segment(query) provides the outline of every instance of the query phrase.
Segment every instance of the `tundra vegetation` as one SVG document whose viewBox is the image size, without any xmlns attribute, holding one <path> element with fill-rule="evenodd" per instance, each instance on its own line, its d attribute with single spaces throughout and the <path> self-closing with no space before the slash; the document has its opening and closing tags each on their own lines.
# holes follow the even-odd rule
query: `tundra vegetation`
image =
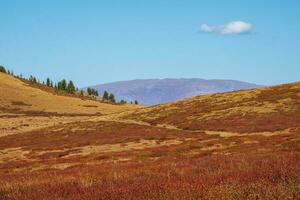
<svg viewBox="0 0 300 200">
<path fill-rule="evenodd" d="M 1 109 L 0 128 L 13 133 L 0 135 L 0 199 L 121 199 L 250 199 L 300 199 L 300 82 L 285 85 L 196 97 L 157 106 L 141 107 L 134 105 L 114 105 L 106 102 L 103 108 L 101 103 L 93 104 L 84 99 L 80 99 L 73 105 L 69 99 L 65 106 L 72 105 L 68 110 L 68 121 L 36 128 L 32 128 L 32 121 L 48 116 L 53 121 L 65 114 L 48 109 L 46 112 L 36 105 L 45 101 L 19 102 L 23 99 L 14 99 L 5 110 L 3 105 L 10 96 L 3 96 L 1 100 Z M 20 120 L 20 127 L 19 131 L 5 129 L 10 118 L 13 124 Z M 41 109 L 39 113 L 27 110 L 34 106 Z M 82 112 L 93 112 L 92 115 L 81 117 Z M 94 112 L 99 109 L 103 109 L 103 113 L 99 114 Z M 36 94 L 26 86 L 26 91 Z M 12 82 L 17 80 L 10 78 L 6 79 Z M 85 106 L 76 107 L 79 102 Z M 60 105 L 56 101 L 53 105 Z"/>
<path fill-rule="evenodd" d="M 99 97 L 99 95 L 98 91 L 93 88 L 89 87 L 85 90 L 81 89 L 80 90 L 75 86 L 73 81 L 72 80 L 68 81 L 65 79 L 60 80 L 62 81 L 55 82 L 49 78 L 46 79 L 46 81 L 41 81 L 35 77 L 36 76 L 31 75 L 27 78 L 26 78 L 21 75 L 14 75 L 13 71 L 6 70 L 4 66 L 0 65 L 0 72 L 8 74 L 34 85 L 39 86 L 46 86 L 50 88 L 53 88 L 56 92 L 69 94 L 70 95 L 80 96 L 83 97 L 87 97 L 99 100 L 98 95 Z M 116 101 L 115 96 L 114 94 L 110 93 L 110 94 L 106 91 L 105 90 L 103 96 L 100 100 L 111 103 L 116 104 L 127 104 L 127 101 L 126 101 L 122 99 L 118 102 Z M 135 104 L 138 105 L 137 100 L 135 100 Z"/>
</svg>

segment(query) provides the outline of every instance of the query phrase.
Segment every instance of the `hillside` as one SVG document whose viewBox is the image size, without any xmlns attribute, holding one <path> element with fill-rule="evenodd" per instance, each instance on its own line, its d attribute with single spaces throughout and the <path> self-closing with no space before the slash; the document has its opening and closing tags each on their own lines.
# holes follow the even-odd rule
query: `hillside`
<svg viewBox="0 0 300 200">
<path fill-rule="evenodd" d="M 195 97 L 171 103 L 101 116 L 89 117 L 75 122 L 65 123 L 41 129 L 0 137 L 0 198 L 7 199 L 141 199 L 250 199 L 298 199 L 300 193 L 300 82 L 284 85 L 234 92 Z"/>
<path fill-rule="evenodd" d="M 72 97 L 54 94 L 31 86 L 18 79 L 4 73 L 0 73 L 0 91 L 1 95 L 0 104 L 0 111 L 4 112 L 15 112 L 19 113 L 26 112 L 39 112 L 63 114 L 106 114 L 111 113 L 118 112 L 130 109 L 135 106 L 129 105 L 115 105 L 104 103 L 99 102 L 91 100 L 83 100 L 79 98 Z"/>
<path fill-rule="evenodd" d="M 159 125 L 174 126 L 186 130 L 215 130 L 220 131 L 243 132 L 268 131 L 275 131 L 299 126 L 300 122 L 300 82 L 295 83 L 242 91 L 232 92 L 195 97 L 183 100 L 161 105 L 144 108 L 123 115 L 121 118 L 142 121 L 154 125 Z"/>
<path fill-rule="evenodd" d="M 193 79 L 146 79 L 144 80 L 139 80 L 123 81 L 93 86 L 92 87 L 96 89 L 101 94 L 106 90 L 115 94 L 118 98 L 123 99 L 130 101 L 138 100 L 141 103 L 145 105 L 152 105 L 159 104 L 194 96 L 201 95 L 224 92 L 233 91 L 245 89 L 255 88 L 259 86 L 254 84 L 244 82 L 229 80 L 215 80 Z"/>
<path fill-rule="evenodd" d="M 85 119 L 93 115 L 102 115 L 120 112 L 137 108 L 139 106 L 129 105 L 116 105 L 98 102 L 97 101 L 75 97 L 57 94 L 44 88 L 39 88 L 25 82 L 12 76 L 0 72 L 0 92 L 1 96 L 0 101 L 0 136 L 19 132 L 32 130 L 56 124 L 65 123 L 73 121 Z"/>
</svg>

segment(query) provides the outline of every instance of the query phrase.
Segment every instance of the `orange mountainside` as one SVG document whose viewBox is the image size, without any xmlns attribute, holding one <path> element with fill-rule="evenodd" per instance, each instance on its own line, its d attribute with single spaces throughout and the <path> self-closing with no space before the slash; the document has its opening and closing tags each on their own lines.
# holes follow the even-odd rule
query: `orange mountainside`
<svg viewBox="0 0 300 200">
<path fill-rule="evenodd" d="M 106 114 L 122 112 L 123 111 L 135 109 L 140 106 L 130 105 L 115 105 L 88 99 L 83 99 L 73 96 L 68 96 L 61 94 L 55 93 L 52 88 L 36 84 L 30 84 L 25 81 L 18 79 L 4 73 L 0 73 L 0 92 L 1 96 L 0 101 L 0 136 L 22 132 L 50 126 L 58 124 L 87 119 L 91 116 L 98 116 Z"/>
<path fill-rule="evenodd" d="M 0 139 L 0 199 L 147 199 L 300 199 L 300 82 L 278 86 L 197 97 L 161 105 L 130 110 L 126 108 L 123 112 L 113 110 L 109 112 L 101 109 L 103 105 L 99 103 L 97 108 L 80 106 L 77 105 L 97 104 L 76 98 L 76 114 L 99 112 L 103 115 L 87 116 L 74 122 L 70 118 L 79 116 L 68 116 L 70 121 L 31 129 L 31 124 L 27 124 L 28 130 L 21 128 L 10 134 L 3 133 Z M 58 104 L 51 104 L 47 109 L 47 102 L 35 99 L 30 95 L 37 95 L 37 90 L 26 87 L 26 98 L 15 93 L 6 93 L 1 98 L 2 113 L 6 113 L 13 106 L 6 102 L 21 101 L 25 104 L 31 104 L 35 111 L 59 112 L 60 108 Z M 12 116 L 5 114 L 1 117 L 1 128 L 6 130 L 5 120 L 15 117 L 20 119 L 30 117 L 33 122 L 37 116 L 28 116 L 29 107 L 18 105 L 21 116 L 15 108 Z M 1 94 L 10 85 L 0 82 Z M 17 82 L 15 88 L 22 87 L 22 83 Z M 59 97 L 52 95 L 49 101 Z M 38 91 L 49 97 L 46 92 Z M 69 106 L 75 100 L 70 100 Z"/>
<path fill-rule="evenodd" d="M 300 123 L 300 82 L 296 83 L 263 88 L 218 94 L 204 96 L 200 96 L 175 102 L 141 109 L 127 113 L 121 118 L 132 119 L 146 122 L 152 125 L 162 124 L 175 126 L 182 129 L 189 130 L 206 130 L 223 131 L 240 132 L 273 131 L 287 129 L 293 127 L 298 127 Z"/>
<path fill-rule="evenodd" d="M 69 96 L 65 96 L 52 93 L 35 87 L 11 76 L 0 72 L 0 89 L 1 95 L 0 104 L 1 112 L 14 113 L 47 112 L 51 113 L 64 114 L 72 114 L 74 115 L 79 114 L 83 115 L 85 114 L 89 115 L 96 114 L 106 114 L 118 112 L 128 110 L 133 108 L 135 106 L 129 105 L 114 105 L 106 103 L 103 103 L 91 100 L 83 100 L 79 98 Z"/>
</svg>

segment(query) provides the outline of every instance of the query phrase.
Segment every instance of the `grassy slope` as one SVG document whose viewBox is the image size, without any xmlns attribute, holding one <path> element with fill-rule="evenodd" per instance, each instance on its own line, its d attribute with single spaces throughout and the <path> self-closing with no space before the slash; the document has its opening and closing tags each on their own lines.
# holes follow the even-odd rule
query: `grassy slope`
<svg viewBox="0 0 300 200">
<path fill-rule="evenodd" d="M 0 137 L 0 197 L 11 199 L 299 199 L 300 193 L 300 125 L 298 117 L 299 113 L 300 83 L 296 83 L 268 88 L 197 97 L 162 105 L 76 122 L 9 136 Z"/>
<path fill-rule="evenodd" d="M 63 94 L 59 94 L 51 88 L 37 84 L 33 85 L 27 82 L 6 74 L 0 73 L 0 92 L 1 96 L 0 101 L 0 137 L 8 135 L 21 133 L 65 123 L 86 120 L 92 116 L 96 116 L 120 112 L 135 109 L 139 107 L 134 105 L 116 105 L 94 101 L 86 98 L 84 99 L 74 96 Z"/>
<path fill-rule="evenodd" d="M 171 125 L 187 130 L 212 130 L 238 132 L 276 131 L 299 126 L 300 122 L 300 82 L 296 83 L 282 85 L 271 87 L 266 87 L 258 89 L 216 94 L 204 96 L 200 96 L 171 103 L 146 108 L 123 114 L 119 118 L 129 119 L 141 121 L 154 125 L 160 124 Z"/>
<path fill-rule="evenodd" d="M 115 105 L 88 100 L 83 100 L 79 98 L 59 95 L 42 90 L 31 86 L 18 79 L 6 74 L 0 73 L 0 91 L 1 95 L 0 102 L 0 111 L 8 113 L 10 112 L 19 113 L 25 112 L 26 113 L 35 112 L 39 112 L 65 114 L 106 114 L 119 112 L 132 109 L 135 107 L 131 105 Z"/>
</svg>

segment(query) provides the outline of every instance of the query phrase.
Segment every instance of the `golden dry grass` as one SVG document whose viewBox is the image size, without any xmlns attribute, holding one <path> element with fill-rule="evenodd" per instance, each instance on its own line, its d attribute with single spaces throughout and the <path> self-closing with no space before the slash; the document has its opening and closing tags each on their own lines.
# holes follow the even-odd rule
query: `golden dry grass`
<svg viewBox="0 0 300 200">
<path fill-rule="evenodd" d="M 150 148 L 158 148 L 163 146 L 176 145 L 183 143 L 185 141 L 191 140 L 191 138 L 188 138 L 183 141 L 184 140 L 174 139 L 170 139 L 161 141 L 159 140 L 142 140 L 144 139 L 134 142 L 127 142 L 116 144 L 93 145 L 89 145 L 80 147 L 76 147 L 70 150 L 74 150 L 77 152 L 68 155 L 65 157 L 82 156 L 87 156 L 92 154 L 111 153 L 120 152 L 124 152 L 132 150 L 142 150 Z"/>
<path fill-rule="evenodd" d="M 32 116 L 19 113 L 1 113 L 0 117 L 5 118 L 1 126 L 9 120 L 11 125 L 6 127 L 6 131 L 16 126 L 18 133 L 0 137 L 0 199 L 108 199 L 296 199 L 300 194 L 300 125 L 299 121 L 300 113 L 300 83 L 288 85 L 197 97 L 157 106 L 142 108 L 98 116 L 76 116 L 72 115 Z M 29 102 L 13 102 L 13 106 L 29 107 Z M 23 123 L 29 123 L 29 128 L 37 126 L 32 130 L 21 129 Z M 36 120 L 41 120 L 40 125 Z"/>
<path fill-rule="evenodd" d="M 23 112 L 46 112 L 62 114 L 106 114 L 115 113 L 137 108 L 137 106 L 131 105 L 114 105 L 106 103 L 103 103 L 91 100 L 83 100 L 79 98 L 73 97 L 54 94 L 47 92 L 37 88 L 32 87 L 22 81 L 4 73 L 0 73 L 0 92 L 1 96 L 0 101 L 0 109 L 8 111 L 14 111 L 18 113 Z"/>
<path fill-rule="evenodd" d="M 27 160 L 26 156 L 25 155 L 29 153 L 29 151 L 23 150 L 19 147 L 15 148 L 10 148 L 4 149 L 0 151 L 0 163 L 11 162 L 11 161 L 22 160 Z"/>
<path fill-rule="evenodd" d="M 36 116 L 16 115 L 12 116 L 8 115 L 10 117 L 0 117 L 0 137 L 2 137 L 14 134 L 22 133 L 44 128 L 59 125 L 63 125 L 63 124 L 77 121 L 81 121 L 86 120 L 91 118 L 91 116 Z"/>
<path fill-rule="evenodd" d="M 121 119 L 134 120 L 160 126 L 160 125 L 189 130 L 211 130 L 233 132 L 264 132 L 282 130 L 291 127 L 297 127 L 300 123 L 300 82 L 256 89 L 201 96 L 195 97 L 165 104 L 143 108 L 137 110 L 120 113 L 118 116 L 113 116 Z"/>
<path fill-rule="evenodd" d="M 39 129 L 67 123 L 71 122 L 87 120 L 93 118 L 90 116 L 96 116 L 122 112 L 139 108 L 142 106 L 130 105 L 115 105 L 87 99 L 83 99 L 76 97 L 62 95 L 41 89 L 14 77 L 0 72 L 0 92 L 1 96 L 0 101 L 0 137 L 18 133 L 27 132 Z"/>
<path fill-rule="evenodd" d="M 271 131 L 256 132 L 240 133 L 236 132 L 218 131 L 212 131 L 206 130 L 205 133 L 209 135 L 219 135 L 221 137 L 236 137 L 236 136 L 240 137 L 244 137 L 250 135 L 255 136 L 253 135 L 262 136 L 268 137 L 278 135 L 285 135 L 290 133 L 290 129 L 283 129 L 285 130 Z"/>
</svg>

